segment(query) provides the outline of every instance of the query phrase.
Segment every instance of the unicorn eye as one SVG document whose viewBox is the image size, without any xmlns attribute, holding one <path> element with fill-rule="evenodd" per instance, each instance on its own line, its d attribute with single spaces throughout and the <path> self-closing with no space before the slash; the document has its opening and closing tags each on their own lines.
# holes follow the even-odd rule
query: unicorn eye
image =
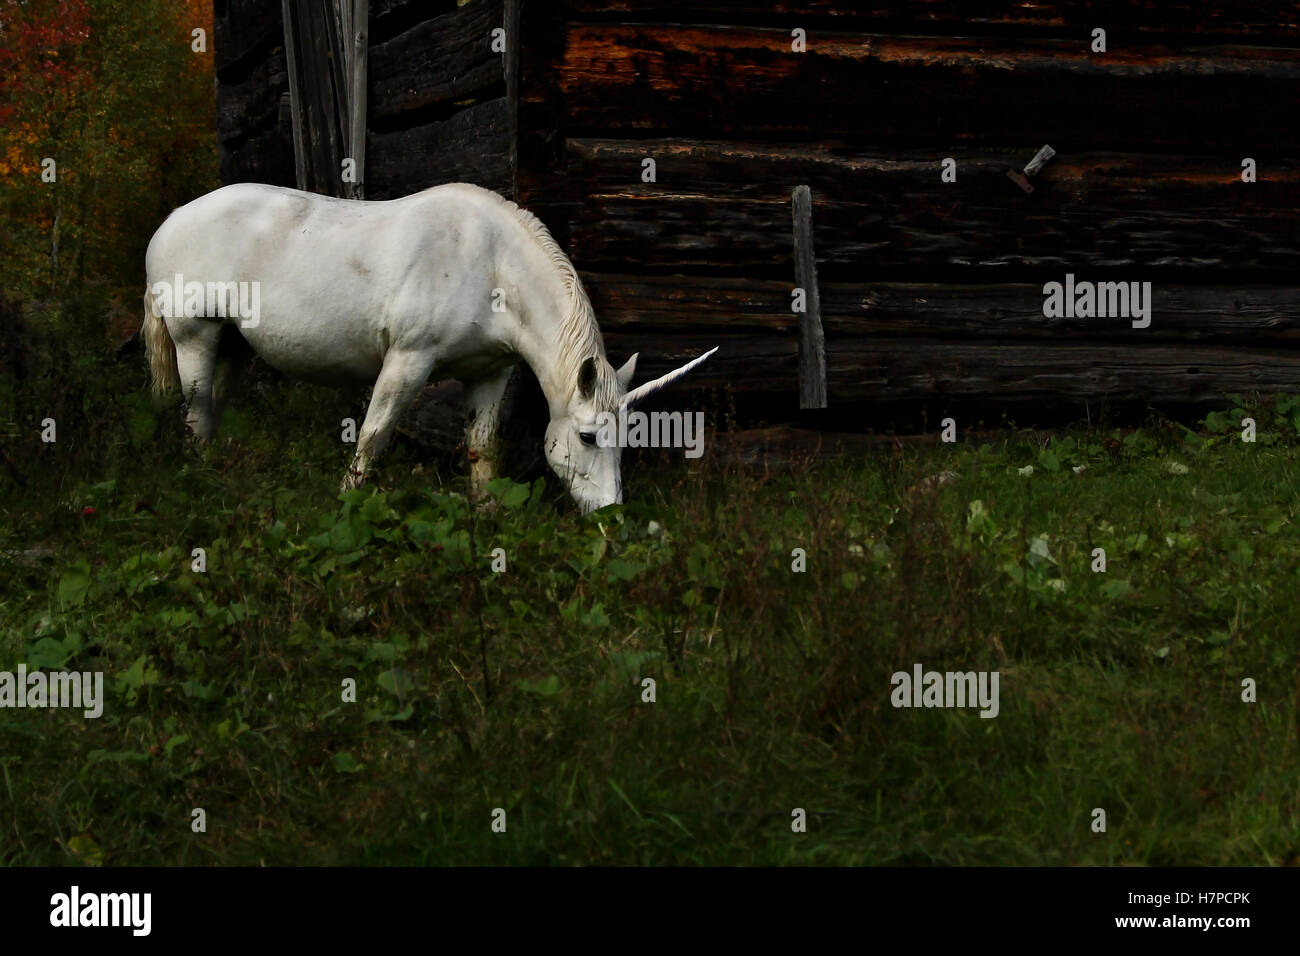
<svg viewBox="0 0 1300 956">
<path fill-rule="evenodd" d="M 596 434 L 593 432 L 579 432 L 582 443 L 589 446 L 595 446 L 596 442 Z"/>
</svg>

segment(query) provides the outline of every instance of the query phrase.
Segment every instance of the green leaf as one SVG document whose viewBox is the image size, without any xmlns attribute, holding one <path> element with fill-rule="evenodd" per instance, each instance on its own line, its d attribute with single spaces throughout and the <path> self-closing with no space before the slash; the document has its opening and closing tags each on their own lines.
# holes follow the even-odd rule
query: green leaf
<svg viewBox="0 0 1300 956">
<path fill-rule="evenodd" d="M 396 518 L 395 512 L 388 504 L 388 497 L 386 492 L 377 492 L 365 501 L 360 509 L 360 515 L 369 523 L 379 523 Z"/>
<path fill-rule="evenodd" d="M 1111 600 L 1119 600 L 1125 598 L 1134 591 L 1129 578 L 1118 578 L 1106 582 L 1101 589 L 1104 596 Z"/>
<path fill-rule="evenodd" d="M 134 701 L 143 687 L 157 683 L 159 676 L 157 670 L 148 665 L 148 655 L 140 655 L 129 669 L 116 677 L 117 689 L 126 695 L 128 701 Z"/>
<path fill-rule="evenodd" d="M 104 851 L 88 833 L 83 833 L 69 839 L 68 848 L 77 858 L 80 865 L 97 867 L 103 865 Z"/>
<path fill-rule="evenodd" d="M 338 772 L 343 773 L 356 773 L 360 771 L 364 768 L 364 764 L 357 762 L 350 752 L 346 751 L 342 751 L 333 755 L 331 762 L 332 767 Z"/>
<path fill-rule="evenodd" d="M 515 687 L 525 692 L 543 697 L 550 697 L 559 693 L 561 686 L 559 678 L 553 674 L 536 680 L 519 679 L 514 682 Z"/>
<path fill-rule="evenodd" d="M 617 558 L 612 558 L 606 565 L 606 571 L 608 578 L 611 582 L 630 580 L 643 570 L 643 566 Z"/>
<path fill-rule="evenodd" d="M 1038 567 L 1048 564 L 1057 564 L 1056 560 L 1052 557 L 1049 551 L 1047 534 L 1040 534 L 1033 539 L 1027 557 L 1029 564 L 1033 567 Z"/>
<path fill-rule="evenodd" d="M 65 571 L 58 584 L 58 598 L 63 605 L 78 606 L 83 602 L 91 582 L 89 565 L 85 560 L 81 560 Z"/>
<path fill-rule="evenodd" d="M 528 499 L 530 494 L 530 486 L 518 483 L 514 483 L 501 497 L 501 502 L 503 507 L 509 509 L 514 509 L 519 507 L 525 503 Z"/>
<path fill-rule="evenodd" d="M 395 696 L 404 696 L 410 694 L 415 689 L 415 681 L 412 674 L 400 668 L 387 668 L 379 674 L 377 681 L 381 688 Z"/>
</svg>

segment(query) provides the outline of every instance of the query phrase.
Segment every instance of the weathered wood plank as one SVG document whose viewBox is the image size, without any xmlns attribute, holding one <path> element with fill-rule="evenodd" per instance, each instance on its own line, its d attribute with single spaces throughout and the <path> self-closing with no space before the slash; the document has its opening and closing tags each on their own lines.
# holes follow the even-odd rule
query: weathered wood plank
<svg viewBox="0 0 1300 956">
<path fill-rule="evenodd" d="M 502 25 L 504 11 L 503 0 L 478 0 L 468 5 L 421 23 L 388 41 L 372 45 L 370 52 L 371 120 L 387 120 L 386 129 L 391 129 L 399 114 L 455 102 L 504 83 L 503 55 L 491 51 L 491 30 Z"/>
<path fill-rule="evenodd" d="M 345 47 L 349 41 L 343 36 L 342 9 L 339 0 L 329 3 L 306 0 L 282 0 L 291 99 L 290 104 L 294 142 L 296 179 L 298 188 L 333 196 L 353 195 L 354 189 L 342 180 L 342 163 L 347 154 L 346 140 L 349 127 L 349 80 L 345 65 Z"/>
<path fill-rule="evenodd" d="M 1170 402 L 1201 401 L 1250 390 L 1300 392 L 1300 350 L 1250 347 L 1214 347 L 1188 344 L 1140 346 L 1091 342 L 1035 342 L 996 340 L 941 342 L 914 337 L 832 336 L 827 339 L 828 398 L 831 407 L 854 403 L 930 401 L 936 399 L 971 400 L 994 397 L 1000 402 L 1139 400 Z M 638 350 L 647 376 L 662 373 L 715 344 L 720 350 L 673 393 L 678 404 L 698 400 L 690 394 L 729 390 L 742 399 L 783 396 L 793 410 L 797 401 L 797 346 L 794 336 L 719 336 L 715 333 L 663 334 L 605 332 L 606 351 L 615 359 Z"/>
<path fill-rule="evenodd" d="M 282 129 L 276 125 L 242 140 L 237 149 L 220 149 L 220 174 L 222 184 L 241 182 L 258 182 L 291 187 L 295 185 L 294 154 L 292 144 Z"/>
<path fill-rule="evenodd" d="M 769 23 L 779 18 L 794 26 L 814 24 L 850 24 L 859 29 L 878 23 L 898 32 L 928 32 L 989 33 L 1010 29 L 1030 29 L 1087 37 L 1094 26 L 1104 27 L 1112 37 L 1127 34 L 1180 34 L 1242 37 L 1255 41 L 1300 41 L 1300 14 L 1292 0 L 1261 0 L 1244 5 L 1234 0 L 1171 0 L 1154 5 L 1147 0 L 1116 0 L 1099 9 L 1093 0 L 960 0 L 912 0 L 889 2 L 878 0 L 850 3 L 840 0 L 771 0 L 761 3 L 751 0 L 568 0 L 568 6 L 580 19 L 615 16 L 626 20 L 684 23 Z"/>
<path fill-rule="evenodd" d="M 827 351 L 831 401 L 915 399 L 937 396 L 956 398 L 996 397 L 1006 401 L 1140 399 L 1155 401 L 1193 401 L 1249 390 L 1300 391 L 1300 352 L 1280 349 L 1218 348 L 1191 345 L 1138 347 L 1092 343 L 1083 344 L 945 343 L 875 337 L 834 343 Z"/>
<path fill-rule="evenodd" d="M 308 189 L 310 141 L 307 98 L 309 93 L 305 78 L 309 71 L 303 61 L 308 49 L 305 38 L 300 35 L 303 25 L 296 15 L 293 0 L 282 0 L 282 7 L 287 69 L 290 94 L 290 118 L 293 140 L 295 187 L 300 190 Z"/>
<path fill-rule="evenodd" d="M 348 95 L 348 125 L 347 148 L 355 163 L 356 181 L 352 190 L 352 198 L 364 199 L 366 177 L 367 109 L 369 29 L 369 0 L 351 0 L 351 11 L 346 20 L 345 42 L 347 51 Z"/>
<path fill-rule="evenodd" d="M 583 269 L 621 271 L 629 260 L 650 267 L 755 273 L 789 262 L 793 250 L 785 223 L 785 198 L 790 185 L 807 182 L 816 193 L 818 267 L 826 280 L 869 277 L 964 278 L 996 272 L 999 277 L 1037 279 L 1039 270 L 1126 268 L 1169 271 L 1188 268 L 1283 281 L 1300 268 L 1300 161 L 1259 156 L 1259 182 L 1242 183 L 1240 159 L 1229 154 L 1195 157 L 1060 152 L 1034 179 L 1035 193 L 1027 196 L 1004 175 L 1008 166 L 1023 166 L 1038 148 L 947 152 L 957 160 L 957 182 L 940 182 L 941 153 L 856 154 L 820 148 L 671 140 L 627 141 L 571 139 L 563 167 L 525 177 L 520 189 Z M 656 160 L 657 183 L 640 182 L 641 160 L 648 155 Z M 1036 270 L 1034 275 L 1010 275 L 1007 270 Z"/>
<path fill-rule="evenodd" d="M 1300 286 L 1211 286 L 1154 284 L 1152 326 L 1140 330 L 1121 320 L 1043 318 L 1041 284 L 1001 283 L 975 285 L 883 282 L 879 283 L 821 283 L 823 326 L 832 339 L 868 335 L 928 338 L 947 341 L 962 339 L 1110 340 L 1132 344 L 1188 342 L 1263 346 L 1300 344 Z M 586 272 L 581 275 L 603 331 L 659 333 L 670 336 L 715 330 L 721 336 L 795 335 L 799 323 L 790 310 L 791 282 L 724 277 L 616 275 Z"/>
<path fill-rule="evenodd" d="M 282 47 L 283 39 L 282 9 L 279 0 L 228 0 L 223 4 L 217 4 L 214 10 L 213 33 L 214 68 L 219 82 L 225 84 L 240 82 L 256 69 L 276 47 Z"/>
<path fill-rule="evenodd" d="M 398 198 L 427 187 L 448 182 L 465 181 L 503 192 L 510 188 L 510 156 L 511 150 L 508 102 L 502 97 L 465 108 L 448 119 L 396 132 L 370 134 L 368 149 L 368 195 L 374 199 Z"/>
<path fill-rule="evenodd" d="M 709 26 L 582 24 L 569 24 L 563 56 L 555 65 L 569 132 L 632 130 L 708 136 L 836 137 L 878 143 L 951 145 L 1015 141 L 1032 134 L 1035 146 L 1048 141 L 1064 153 L 1138 142 L 1169 147 L 1293 150 L 1300 142 L 1300 128 L 1277 120 L 1300 111 L 1300 50 L 1223 46 L 1171 50 L 1160 47 L 1114 49 L 1106 54 L 1091 54 L 1086 33 L 1076 41 L 833 34 L 814 41 L 806 53 L 791 53 L 789 30 Z M 1033 134 L 1026 133 L 1026 117 L 1032 117 Z"/>
<path fill-rule="evenodd" d="M 420 23 L 441 15 L 455 11 L 459 5 L 456 0 L 371 0 L 372 13 L 371 24 L 372 40 L 377 43 L 387 41 Z"/>
<path fill-rule="evenodd" d="M 239 82 L 219 86 L 216 104 L 216 130 L 219 147 L 236 148 L 252 134 L 279 124 L 280 96 L 289 89 L 288 73 L 285 50 L 281 47 L 276 53 L 261 60 L 250 74 Z"/>
</svg>

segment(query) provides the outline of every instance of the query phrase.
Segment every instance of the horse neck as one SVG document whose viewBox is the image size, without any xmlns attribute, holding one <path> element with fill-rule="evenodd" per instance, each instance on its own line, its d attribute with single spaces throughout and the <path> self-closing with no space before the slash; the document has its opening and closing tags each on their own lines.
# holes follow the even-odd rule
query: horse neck
<svg viewBox="0 0 1300 956">
<path fill-rule="evenodd" d="M 569 297 L 562 274 L 542 247 L 529 236 L 518 274 L 522 280 L 514 283 L 526 297 L 521 304 L 515 351 L 531 368 L 547 400 L 552 418 L 563 413 L 577 376 L 577 368 L 564 368 L 560 359 L 565 316 L 569 308 Z"/>
</svg>

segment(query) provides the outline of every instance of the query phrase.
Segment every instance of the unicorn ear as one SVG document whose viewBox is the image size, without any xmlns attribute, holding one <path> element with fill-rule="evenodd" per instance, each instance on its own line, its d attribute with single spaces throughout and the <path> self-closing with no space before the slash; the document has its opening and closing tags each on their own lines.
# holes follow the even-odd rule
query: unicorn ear
<svg viewBox="0 0 1300 956">
<path fill-rule="evenodd" d="M 594 357 L 589 356 L 581 363 L 578 374 L 578 389 L 583 398 L 590 399 L 594 393 L 597 375 L 596 363 Z"/>
<path fill-rule="evenodd" d="M 716 352 L 719 347 L 715 347 L 679 368 L 657 379 L 639 386 L 625 395 L 621 403 L 624 407 L 630 408 L 638 402 L 661 389 L 684 375 Z"/>
<path fill-rule="evenodd" d="M 634 353 L 616 372 L 617 379 L 624 390 L 629 388 L 635 373 L 636 364 L 639 353 Z"/>
</svg>

